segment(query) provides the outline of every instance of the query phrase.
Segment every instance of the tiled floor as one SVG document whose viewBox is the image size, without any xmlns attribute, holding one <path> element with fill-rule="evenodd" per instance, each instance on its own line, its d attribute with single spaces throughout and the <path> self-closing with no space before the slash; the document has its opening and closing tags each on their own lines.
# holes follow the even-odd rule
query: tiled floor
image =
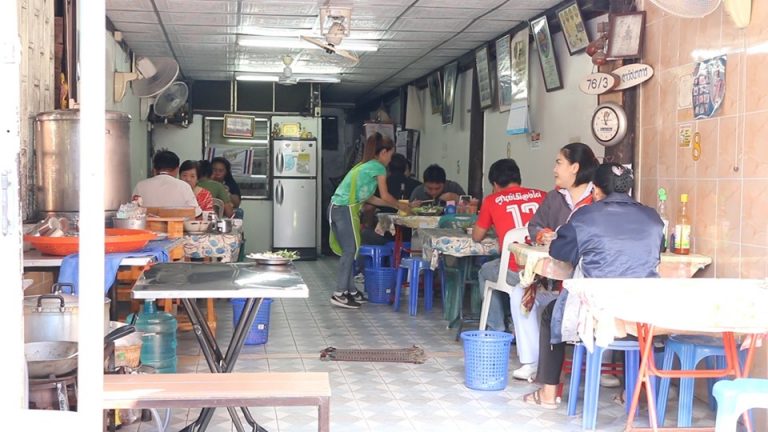
<svg viewBox="0 0 768 432">
<path fill-rule="evenodd" d="M 396 313 L 387 305 L 366 304 L 359 310 L 348 310 L 332 307 L 329 303 L 336 267 L 336 259 L 325 258 L 314 262 L 300 262 L 296 264 L 310 290 L 309 299 L 275 300 L 272 305 L 269 340 L 264 346 L 245 346 L 236 367 L 240 371 L 325 371 L 330 373 L 333 394 L 331 404 L 331 431 L 581 431 L 581 404 L 577 417 L 566 417 L 564 405 L 556 411 L 538 409 L 522 402 L 522 396 L 536 389 L 535 385 L 511 379 L 504 391 L 473 391 L 464 386 L 463 350 L 460 343 L 454 341 L 455 330 L 447 330 L 439 302 L 431 312 L 411 317 L 402 309 Z M 319 361 L 319 351 L 330 346 L 339 348 L 408 347 L 414 345 L 424 347 L 429 359 L 421 365 L 395 363 L 327 362 Z M 271 432 L 317 431 L 315 408 L 253 408 L 254 416 L 260 424 Z M 619 431 L 624 429 L 624 408 L 612 402 L 617 389 L 601 389 L 598 430 Z M 207 367 L 192 333 L 181 333 L 178 350 L 180 372 L 207 372 Z M 223 301 L 217 304 L 219 315 L 217 335 L 220 341 L 229 341 L 232 329 L 232 307 Z M 197 416 L 197 410 L 173 410 L 170 430 L 178 430 Z M 219 408 L 208 430 L 214 432 L 233 430 L 227 411 Z M 696 402 L 694 424 L 713 424 L 713 415 L 705 405 Z M 123 431 L 154 431 L 150 422 L 124 426 Z M 511 349 L 510 370 L 518 366 L 515 350 Z M 647 412 L 642 410 L 637 425 L 647 424 Z M 676 412 L 676 406 L 668 408 L 668 426 Z"/>
</svg>

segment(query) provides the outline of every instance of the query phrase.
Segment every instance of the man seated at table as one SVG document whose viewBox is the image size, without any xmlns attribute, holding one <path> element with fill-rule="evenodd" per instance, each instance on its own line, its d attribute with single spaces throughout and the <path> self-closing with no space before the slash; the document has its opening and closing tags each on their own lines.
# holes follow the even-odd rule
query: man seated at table
<svg viewBox="0 0 768 432">
<path fill-rule="evenodd" d="M 426 201 L 434 201 L 436 205 L 441 201 L 458 201 L 459 195 L 465 195 L 465 190 L 457 183 L 446 179 L 446 171 L 436 163 L 427 167 L 423 174 L 423 179 L 424 183 L 414 189 L 410 196 L 410 200 L 413 205 L 417 206 Z"/>
<path fill-rule="evenodd" d="M 133 191 L 133 198 L 141 197 L 143 207 L 193 207 L 196 216 L 200 216 L 202 212 L 194 193 L 189 184 L 177 178 L 180 164 L 180 160 L 176 154 L 167 150 L 160 150 L 153 156 L 153 177 L 138 182 Z"/>
<path fill-rule="evenodd" d="M 493 187 L 491 194 L 484 198 L 479 215 L 472 232 L 472 239 L 477 242 L 481 241 L 492 226 L 494 226 L 500 246 L 507 232 L 513 229 L 525 227 L 546 197 L 546 191 L 521 187 L 521 172 L 513 159 L 499 159 L 490 167 L 488 178 Z M 538 315 L 534 312 L 524 313 L 521 308 L 524 290 L 519 284 L 519 268 L 513 256 L 508 263 L 501 263 L 499 259 L 484 263 L 478 273 L 479 283 L 482 293 L 486 281 L 497 281 L 501 264 L 508 267 L 506 279 L 508 285 L 513 286 L 514 290 L 511 296 L 497 290 L 492 291 L 492 297 L 487 322 L 489 330 L 506 331 L 505 321 L 506 315 L 511 314 L 519 359 L 523 366 L 513 372 L 513 376 L 519 379 L 528 379 L 535 375 L 538 360 L 539 324 Z"/>
</svg>

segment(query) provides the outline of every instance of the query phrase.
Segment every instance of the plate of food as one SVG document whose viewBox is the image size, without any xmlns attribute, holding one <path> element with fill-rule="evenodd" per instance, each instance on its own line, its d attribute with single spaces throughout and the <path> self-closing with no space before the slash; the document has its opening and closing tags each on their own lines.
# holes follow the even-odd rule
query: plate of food
<svg viewBox="0 0 768 432">
<path fill-rule="evenodd" d="M 412 214 L 420 216 L 439 216 L 443 214 L 444 208 L 441 206 L 428 205 L 424 206 L 416 207 L 412 209 Z"/>
<path fill-rule="evenodd" d="M 286 265 L 299 258 L 299 254 L 295 251 L 283 250 L 277 251 L 266 251 L 258 253 L 253 253 L 246 255 L 246 257 L 255 261 L 260 264 L 271 265 Z"/>
</svg>

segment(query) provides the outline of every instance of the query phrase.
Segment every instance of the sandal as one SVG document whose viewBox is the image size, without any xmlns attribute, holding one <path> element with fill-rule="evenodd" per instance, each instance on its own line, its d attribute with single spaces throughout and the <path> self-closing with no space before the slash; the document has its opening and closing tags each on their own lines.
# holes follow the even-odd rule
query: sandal
<svg viewBox="0 0 768 432">
<path fill-rule="evenodd" d="M 626 406 L 626 399 L 625 401 L 624 391 L 618 392 L 620 393 L 615 394 L 612 400 L 615 404 L 622 406 Z"/>
<path fill-rule="evenodd" d="M 545 402 L 541 400 L 540 390 L 536 390 L 536 391 L 527 395 L 523 396 L 523 401 L 528 404 L 531 405 L 550 410 L 557 410 L 561 405 L 557 402 Z"/>
</svg>

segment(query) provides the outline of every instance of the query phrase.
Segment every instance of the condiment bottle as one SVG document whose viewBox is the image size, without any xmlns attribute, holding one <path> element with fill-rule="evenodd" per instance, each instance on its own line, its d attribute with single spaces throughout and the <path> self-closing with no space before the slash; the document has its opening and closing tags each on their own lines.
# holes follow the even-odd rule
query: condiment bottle
<svg viewBox="0 0 768 432">
<path fill-rule="evenodd" d="M 681 194 L 680 201 L 680 207 L 675 227 L 675 236 L 673 252 L 677 254 L 686 255 L 690 253 L 691 225 L 687 210 L 688 194 Z"/>
<path fill-rule="evenodd" d="M 663 223 L 663 237 L 661 245 L 661 252 L 666 252 L 668 245 L 668 236 L 669 218 L 666 211 L 666 207 L 667 193 L 664 188 L 659 188 L 657 193 L 658 195 L 658 202 L 657 211 Z"/>
</svg>

